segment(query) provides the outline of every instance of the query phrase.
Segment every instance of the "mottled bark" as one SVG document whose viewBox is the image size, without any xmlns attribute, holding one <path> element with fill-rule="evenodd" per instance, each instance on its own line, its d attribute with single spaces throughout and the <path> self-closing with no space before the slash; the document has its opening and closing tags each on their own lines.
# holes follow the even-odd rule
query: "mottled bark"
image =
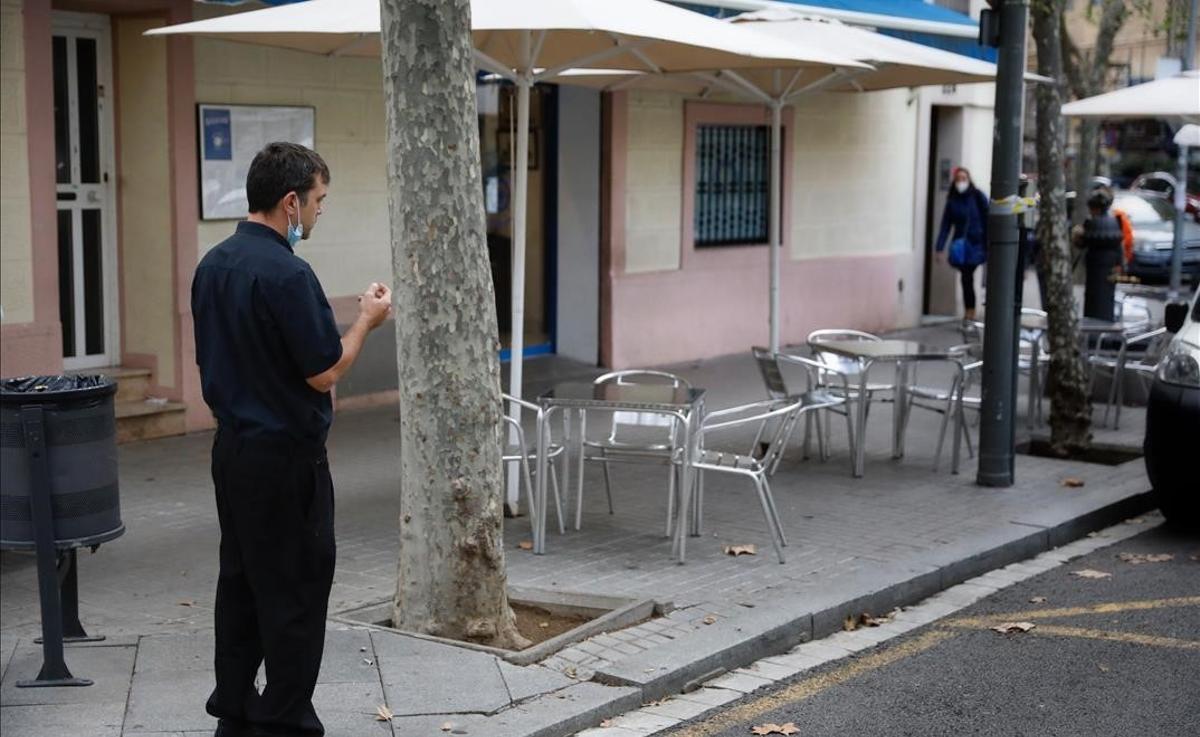
<svg viewBox="0 0 1200 737">
<path fill-rule="evenodd" d="M 1038 234 L 1045 273 L 1051 359 L 1047 387 L 1051 403 L 1051 443 L 1056 452 L 1064 455 L 1087 446 L 1090 442 L 1091 409 L 1087 389 L 1087 375 L 1079 349 L 1077 320 L 1074 310 L 1073 283 L 1065 206 L 1065 176 L 1063 166 L 1064 130 L 1061 112 L 1063 71 L 1060 38 L 1060 21 L 1064 0 L 1039 0 L 1032 4 L 1032 33 L 1037 49 L 1037 72 L 1059 83 L 1036 85 L 1038 188 L 1040 196 Z"/>
<path fill-rule="evenodd" d="M 392 623 L 403 629 L 504 647 L 527 645 L 517 631 L 506 593 L 499 440 L 501 407 L 497 325 L 485 237 L 469 0 L 385 0 L 381 1 L 383 67 L 387 125 L 389 198 L 400 400 L 400 547 Z"/>
<path fill-rule="evenodd" d="M 1115 37 L 1129 13 L 1125 0 L 1103 0 L 1097 25 L 1097 34 L 1094 46 L 1087 52 L 1080 51 L 1071 38 L 1064 24 L 1060 24 L 1060 42 L 1062 49 L 1062 66 L 1073 97 L 1080 99 L 1102 93 L 1106 90 L 1109 65 Z M 1084 117 L 1079 122 L 1079 139 L 1074 170 L 1074 190 L 1079 193 L 1074 202 L 1072 221 L 1078 223 L 1087 218 L 1086 196 L 1090 178 L 1097 172 L 1099 120 Z"/>
</svg>

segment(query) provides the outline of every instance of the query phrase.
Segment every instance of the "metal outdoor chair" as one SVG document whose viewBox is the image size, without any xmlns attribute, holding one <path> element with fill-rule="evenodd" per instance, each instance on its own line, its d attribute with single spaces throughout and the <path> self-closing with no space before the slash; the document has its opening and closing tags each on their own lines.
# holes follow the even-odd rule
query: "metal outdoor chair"
<svg viewBox="0 0 1200 737">
<path fill-rule="evenodd" d="M 1050 362 L 1050 353 L 1048 340 L 1046 334 L 1031 330 L 1019 329 L 1017 364 L 1018 373 L 1029 377 L 1029 392 L 1036 392 L 1032 416 L 1028 418 L 1029 426 L 1042 422 L 1044 415 L 1044 388 Z M 984 323 L 979 321 L 963 321 L 961 332 L 965 345 L 977 345 L 981 348 L 983 343 Z M 1021 308 L 1021 315 L 1030 315 L 1046 318 L 1047 312 L 1034 308 Z M 1036 341 L 1037 347 L 1036 366 L 1033 349 Z"/>
<path fill-rule="evenodd" d="M 765 347 L 753 347 L 752 350 L 769 398 L 776 400 L 798 401 L 808 394 L 821 391 L 817 376 L 824 372 L 827 380 L 832 377 L 841 378 L 841 395 L 824 392 L 830 401 L 829 406 L 812 413 L 798 413 L 789 418 L 790 425 L 785 432 L 776 458 L 768 472 L 774 474 L 787 448 L 800 414 L 804 414 L 806 420 L 803 447 L 803 457 L 808 458 L 811 418 L 816 424 L 819 457 L 824 461 L 829 457 L 831 419 L 827 416 L 830 412 L 842 414 L 846 421 L 849 456 L 853 471 L 854 439 L 852 413 L 847 409 L 845 397 L 850 395 L 849 379 L 845 375 L 811 358 L 783 353 L 773 353 Z M 780 364 L 781 362 L 798 366 L 804 369 L 806 380 L 806 394 L 793 393 L 788 389 Z"/>
<path fill-rule="evenodd" d="M 866 402 L 864 421 L 868 418 L 871 404 L 875 402 L 894 402 L 895 384 L 884 382 L 866 383 L 866 397 L 859 397 L 862 364 L 857 360 L 822 351 L 814 345 L 814 341 L 882 341 L 880 337 L 866 332 L 850 329 L 821 329 L 809 333 L 806 340 L 816 361 L 821 364 L 821 368 L 815 375 L 815 388 L 825 389 L 844 398 L 848 404 L 862 400 Z M 845 382 L 840 385 L 829 380 L 834 377 Z M 844 411 L 852 411 L 848 405 Z"/>
<path fill-rule="evenodd" d="M 603 440 L 589 440 L 586 433 L 587 413 L 581 413 L 580 435 L 582 439 L 576 492 L 575 529 L 581 528 L 584 473 L 585 462 L 602 463 L 609 514 L 614 512 L 609 464 L 614 462 L 664 465 L 668 467 L 668 505 L 665 535 L 670 536 L 677 495 L 677 465 L 683 453 L 676 420 L 671 416 L 650 412 L 613 411 L 609 413 L 609 425 Z M 626 370 L 604 374 L 593 381 L 594 385 L 614 384 L 665 384 L 677 388 L 692 389 L 690 382 L 672 373 L 649 370 Z"/>
<path fill-rule="evenodd" d="M 1121 335 L 1118 350 L 1095 350 L 1088 356 L 1089 370 L 1088 395 L 1092 391 L 1097 375 L 1103 374 L 1110 380 L 1110 384 L 1102 424 L 1107 425 L 1110 411 L 1115 407 L 1113 430 L 1119 429 L 1119 422 L 1124 399 L 1125 374 L 1132 371 L 1144 393 L 1148 392 L 1150 384 L 1164 352 L 1172 337 L 1164 326 L 1143 333 Z"/>
<path fill-rule="evenodd" d="M 501 453 L 502 465 L 506 470 L 510 464 L 519 464 L 521 481 L 524 487 L 531 522 L 537 530 L 536 516 L 538 507 L 535 503 L 531 467 L 538 467 L 536 448 L 531 453 L 521 422 L 504 412 L 503 417 L 503 425 L 512 431 L 515 441 L 508 442 L 509 434 L 502 429 Z M 567 458 L 564 443 L 556 444 L 548 442 L 546 446 L 547 464 L 551 489 L 553 494 L 560 535 L 565 532 L 564 519 L 558 481 L 558 475 L 553 462 L 557 458 L 563 463 L 565 475 Z M 519 399 L 507 394 L 502 394 L 504 406 L 509 406 L 514 403 L 533 412 L 539 428 L 541 424 L 541 409 L 538 405 Z"/>
<path fill-rule="evenodd" d="M 965 439 L 969 457 L 975 457 L 970 432 L 966 425 L 965 409 L 975 410 L 977 417 L 981 406 L 980 396 L 973 390 L 978 386 L 980 370 L 983 364 L 981 359 L 982 347 L 980 343 L 970 343 L 954 347 L 961 351 L 961 357 L 946 360 L 955 369 L 949 386 L 933 386 L 920 384 L 917 376 L 918 366 L 913 366 L 912 383 L 907 389 L 907 401 L 902 422 L 902 432 L 906 433 L 912 408 L 916 407 L 929 410 L 943 415 L 933 465 L 934 472 L 938 470 L 948 428 L 953 417 L 954 443 L 952 455 L 952 473 L 958 474 L 961 442 Z"/>
<path fill-rule="evenodd" d="M 691 463 L 697 482 L 703 473 L 718 473 L 738 475 L 748 478 L 754 483 L 762 511 L 772 536 L 772 544 L 781 564 L 785 562 L 783 548 L 787 542 L 771 491 L 768 478 L 782 451 L 788 433 L 797 420 L 798 415 L 828 407 L 841 400 L 823 392 L 810 392 L 796 399 L 771 399 L 708 413 L 703 420 L 699 431 L 699 452 Z M 714 435 L 753 425 L 759 425 L 747 453 L 742 454 L 716 450 L 709 445 Z M 765 439 L 765 449 L 760 453 L 760 445 Z"/>
</svg>

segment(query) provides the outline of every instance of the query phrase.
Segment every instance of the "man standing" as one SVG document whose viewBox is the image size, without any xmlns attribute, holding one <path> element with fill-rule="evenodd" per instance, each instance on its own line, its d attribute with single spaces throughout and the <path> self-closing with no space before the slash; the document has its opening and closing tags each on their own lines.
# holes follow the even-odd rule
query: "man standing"
<svg viewBox="0 0 1200 737">
<path fill-rule="evenodd" d="M 330 180 L 329 168 L 317 153 L 294 143 L 271 143 L 256 155 L 247 174 L 248 219 L 200 261 L 191 287 L 196 349 L 204 398 L 218 421 L 211 463 L 221 535 L 215 613 L 215 688 L 205 708 L 219 719 L 216 737 L 251 735 L 322 735 L 324 730 L 311 701 L 321 662 L 328 600 L 334 570 L 333 489 L 324 445 L 332 417 L 331 389 L 355 361 L 369 332 L 383 322 L 391 312 L 391 291 L 375 282 L 359 297 L 359 316 L 344 336 L 339 336 L 331 308 L 311 267 L 292 251 L 298 242 L 309 237 L 321 213 Z M 266 686 L 260 695 L 255 686 L 256 672 L 265 660 Z"/>
</svg>

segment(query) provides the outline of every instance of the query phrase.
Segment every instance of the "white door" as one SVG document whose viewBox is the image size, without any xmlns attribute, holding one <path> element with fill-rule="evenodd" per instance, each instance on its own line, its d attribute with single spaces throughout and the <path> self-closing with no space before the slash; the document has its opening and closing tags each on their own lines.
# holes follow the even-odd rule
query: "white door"
<svg viewBox="0 0 1200 737">
<path fill-rule="evenodd" d="M 74 13 L 54 13 L 52 40 L 56 163 L 59 300 L 63 339 L 64 368 L 71 370 L 114 365 L 119 349 L 114 190 L 115 183 L 109 17 Z"/>
</svg>

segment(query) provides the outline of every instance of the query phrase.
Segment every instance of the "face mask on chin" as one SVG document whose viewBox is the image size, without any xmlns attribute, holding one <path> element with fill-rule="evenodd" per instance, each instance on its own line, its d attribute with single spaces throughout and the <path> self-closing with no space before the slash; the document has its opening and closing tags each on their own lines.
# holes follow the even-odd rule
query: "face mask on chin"
<svg viewBox="0 0 1200 737">
<path fill-rule="evenodd" d="M 957 192 L 961 194 L 966 192 L 969 187 L 969 183 L 965 181 L 956 181 L 954 186 Z"/>
<path fill-rule="evenodd" d="M 294 248 L 304 237 L 304 228 L 299 213 L 299 209 L 297 208 L 296 222 L 293 226 L 290 212 L 288 215 L 288 220 L 287 241 L 290 247 Z"/>
</svg>

